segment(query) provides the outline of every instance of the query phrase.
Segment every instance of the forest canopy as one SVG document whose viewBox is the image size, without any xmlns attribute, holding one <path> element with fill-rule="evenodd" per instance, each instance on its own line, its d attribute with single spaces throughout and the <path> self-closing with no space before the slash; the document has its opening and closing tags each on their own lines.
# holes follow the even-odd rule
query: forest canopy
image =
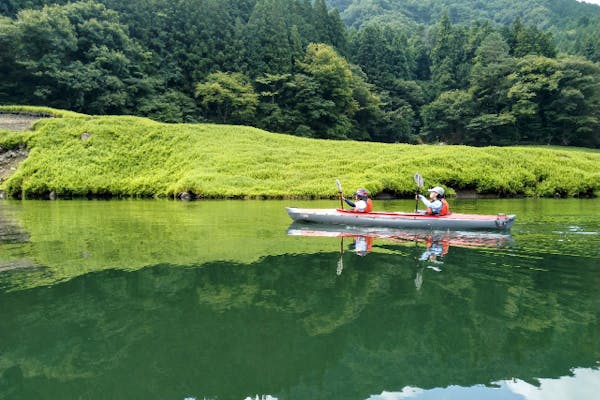
<svg viewBox="0 0 600 400">
<path fill-rule="evenodd" d="M 462 0 L 410 0 L 399 2 L 376 0 L 140 0 L 53 1 L 39 0 L 4 0 L 0 6 L 0 104 L 27 104 L 60 108 L 88 114 L 128 114 L 145 116 L 164 122 L 207 122 L 248 125 L 272 131 L 307 137 L 387 142 L 467 144 L 479 146 L 492 145 L 541 144 L 600 147 L 600 14 L 600 7 L 569 0 L 488 1 Z"/>
</svg>

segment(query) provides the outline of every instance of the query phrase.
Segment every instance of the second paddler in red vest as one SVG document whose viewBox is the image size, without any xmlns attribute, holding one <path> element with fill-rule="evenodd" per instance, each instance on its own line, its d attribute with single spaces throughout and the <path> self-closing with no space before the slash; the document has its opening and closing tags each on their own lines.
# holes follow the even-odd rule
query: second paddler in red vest
<svg viewBox="0 0 600 400">
<path fill-rule="evenodd" d="M 444 196 L 445 192 L 443 188 L 437 186 L 431 189 L 428 189 L 429 195 L 429 201 L 425 196 L 421 195 L 417 195 L 416 199 L 420 199 L 427 208 L 426 210 L 426 214 L 431 215 L 440 215 L 438 216 L 446 215 L 450 213 L 448 204 Z"/>
<path fill-rule="evenodd" d="M 353 207 L 353 210 L 359 212 L 371 212 L 373 208 L 372 201 L 369 197 L 369 192 L 363 188 L 359 188 L 354 194 L 354 201 L 349 200 L 343 196 L 343 200 L 351 207 Z"/>
</svg>

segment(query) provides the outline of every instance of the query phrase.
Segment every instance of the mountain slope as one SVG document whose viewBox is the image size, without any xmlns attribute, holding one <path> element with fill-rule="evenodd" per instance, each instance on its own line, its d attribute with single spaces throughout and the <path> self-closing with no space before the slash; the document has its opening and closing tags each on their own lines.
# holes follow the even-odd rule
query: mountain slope
<svg viewBox="0 0 600 400">
<path fill-rule="evenodd" d="M 328 5 L 338 10 L 343 20 L 347 25 L 359 29 L 362 25 L 372 22 L 400 23 L 410 30 L 419 25 L 433 25 L 446 11 L 453 23 L 470 24 L 475 21 L 486 21 L 500 25 L 511 25 L 518 16 L 527 25 L 534 25 L 538 28 L 552 33 L 560 50 L 569 53 L 576 53 L 576 48 L 581 37 L 589 35 L 600 37 L 600 6 L 571 0 L 524 0 L 516 2 L 512 0 L 403 0 L 327 0 Z"/>
</svg>

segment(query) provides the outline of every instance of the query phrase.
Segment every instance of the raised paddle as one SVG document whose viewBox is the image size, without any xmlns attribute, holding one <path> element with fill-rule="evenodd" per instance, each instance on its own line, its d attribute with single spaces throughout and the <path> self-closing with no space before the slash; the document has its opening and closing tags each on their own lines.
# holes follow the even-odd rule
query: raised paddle
<svg viewBox="0 0 600 400">
<path fill-rule="evenodd" d="M 422 177 L 419 173 L 415 173 L 414 178 L 414 180 L 417 185 L 417 197 L 420 193 L 421 189 L 424 185 L 424 182 Z M 419 212 L 418 211 L 418 197 L 416 200 L 415 213 Z"/>
<path fill-rule="evenodd" d="M 336 179 L 336 185 L 337 185 L 340 202 L 341 207 L 342 209 L 344 208 L 343 203 L 343 197 L 342 192 L 343 194 L 341 183 L 339 179 Z"/>
</svg>

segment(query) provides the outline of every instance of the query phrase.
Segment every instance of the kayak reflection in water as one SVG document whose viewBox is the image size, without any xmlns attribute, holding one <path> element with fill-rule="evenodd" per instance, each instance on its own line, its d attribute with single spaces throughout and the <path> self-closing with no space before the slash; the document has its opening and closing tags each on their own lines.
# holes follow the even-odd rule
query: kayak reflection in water
<svg viewBox="0 0 600 400">
<path fill-rule="evenodd" d="M 442 272 L 441 266 L 443 263 L 443 257 L 448 253 L 449 247 L 449 240 L 442 238 L 435 238 L 432 236 L 428 236 L 426 243 L 426 249 L 418 259 L 418 265 L 417 274 L 415 280 L 415 285 L 418 291 L 421 288 L 423 281 L 422 273 L 425 268 L 424 265 L 428 268 L 437 272 Z"/>
</svg>

